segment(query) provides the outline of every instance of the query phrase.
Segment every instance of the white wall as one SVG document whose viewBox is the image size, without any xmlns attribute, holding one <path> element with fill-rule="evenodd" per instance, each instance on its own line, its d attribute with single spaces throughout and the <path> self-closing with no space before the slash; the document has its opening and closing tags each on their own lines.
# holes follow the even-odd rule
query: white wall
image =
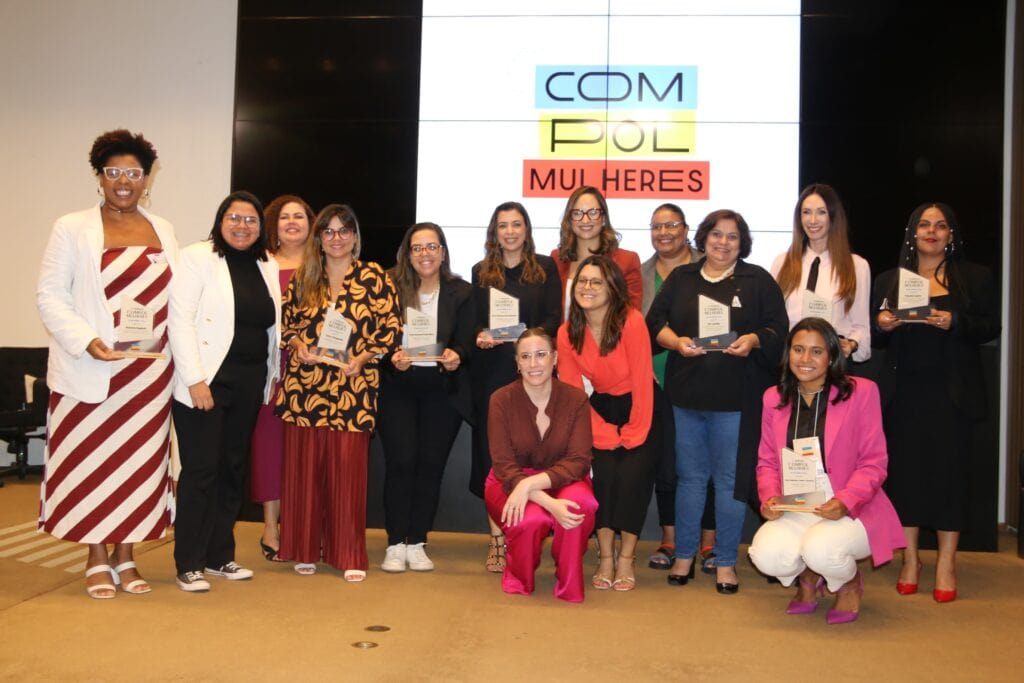
<svg viewBox="0 0 1024 683">
<path fill-rule="evenodd" d="M 229 191 L 232 138 L 237 9 L 237 0 L 132 0 L 0 0 L 0 185 L 6 198 L 0 229 L 0 346 L 45 346 L 48 339 L 34 307 L 38 265 L 51 227 L 56 217 L 97 203 L 96 181 L 88 162 L 89 149 L 96 135 L 119 126 L 145 133 L 160 155 L 152 179 L 151 211 L 171 221 L 182 244 L 202 238 L 209 232 L 216 206 Z M 29 462 L 41 462 L 39 442 L 33 442 Z M 0 442 L 0 464 L 11 460 Z"/>
<path fill-rule="evenodd" d="M 0 231 L 4 247 L 0 255 L 0 346 L 45 346 L 47 337 L 36 313 L 34 294 L 39 261 L 53 222 L 60 215 L 97 203 L 96 181 L 88 162 L 88 151 L 97 134 L 119 127 L 142 132 L 157 148 L 159 159 L 153 174 L 150 210 L 173 222 L 182 245 L 208 235 L 216 207 L 229 190 L 233 114 L 237 0 L 133 0 L 0 0 L 0 151 L 0 185 L 7 199 Z"/>
</svg>

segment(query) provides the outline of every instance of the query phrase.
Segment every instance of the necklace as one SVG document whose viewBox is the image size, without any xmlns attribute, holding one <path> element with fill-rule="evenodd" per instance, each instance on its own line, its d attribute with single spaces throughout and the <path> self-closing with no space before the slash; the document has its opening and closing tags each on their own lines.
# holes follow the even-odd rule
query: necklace
<svg viewBox="0 0 1024 683">
<path fill-rule="evenodd" d="M 816 390 L 809 392 L 805 392 L 799 389 L 798 390 L 799 394 L 803 396 L 813 396 L 821 393 L 825 385 L 823 385 Z"/>
<path fill-rule="evenodd" d="M 430 294 L 426 295 L 421 292 L 419 294 L 420 302 L 421 306 L 428 305 L 432 303 L 436 297 L 439 291 L 439 284 Z"/>
<path fill-rule="evenodd" d="M 707 265 L 706 261 L 700 272 L 702 277 L 707 281 L 711 283 L 717 283 L 727 278 L 733 274 L 736 264 L 735 262 L 727 269 L 717 276 L 710 276 L 706 270 Z"/>
</svg>

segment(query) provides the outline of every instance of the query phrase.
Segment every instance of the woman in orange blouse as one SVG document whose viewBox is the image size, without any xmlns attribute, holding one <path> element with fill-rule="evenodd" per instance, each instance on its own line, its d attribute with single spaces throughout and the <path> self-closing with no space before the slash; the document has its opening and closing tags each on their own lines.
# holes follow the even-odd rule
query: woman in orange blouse
<svg viewBox="0 0 1024 683">
<path fill-rule="evenodd" d="M 290 284 L 283 303 L 282 340 L 291 352 L 276 410 L 285 423 L 282 487 L 281 557 L 298 561 L 294 569 L 301 574 L 313 574 L 320 559 L 343 571 L 346 581 L 364 581 L 368 564 L 365 540 L 365 522 L 368 442 L 376 423 L 377 391 L 381 380 L 376 355 L 394 352 L 401 330 L 393 285 L 377 263 L 359 261 L 360 237 L 358 221 L 350 206 L 331 203 L 317 216 L 304 258 Z M 323 362 L 323 356 L 310 350 L 318 345 L 326 316 L 334 311 L 352 328 L 343 366 Z"/>
<path fill-rule="evenodd" d="M 585 379 L 594 387 L 590 397 L 594 449 L 593 462 L 594 491 L 599 504 L 596 522 L 599 551 L 599 565 L 592 584 L 596 589 L 632 590 L 635 586 L 635 551 L 652 491 L 657 454 L 647 443 L 652 424 L 654 380 L 650 339 L 643 316 L 629 303 L 625 281 L 619 267 L 607 256 L 590 256 L 581 262 L 574 285 L 574 294 L 567 321 L 558 332 L 559 378 L 573 386 L 583 387 Z M 618 558 L 613 554 L 616 530 L 622 535 Z"/>
</svg>

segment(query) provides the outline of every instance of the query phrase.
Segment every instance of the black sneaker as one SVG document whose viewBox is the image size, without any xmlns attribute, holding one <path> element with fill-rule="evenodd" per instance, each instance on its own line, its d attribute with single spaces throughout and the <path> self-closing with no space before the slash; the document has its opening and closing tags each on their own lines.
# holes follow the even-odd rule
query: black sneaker
<svg viewBox="0 0 1024 683">
<path fill-rule="evenodd" d="M 179 588 L 186 592 L 206 592 L 210 590 L 210 583 L 206 581 L 202 571 L 189 571 L 176 576 L 176 582 Z"/>
<path fill-rule="evenodd" d="M 207 567 L 205 571 L 210 575 L 223 577 L 229 580 L 244 580 L 251 579 L 254 574 L 252 570 L 245 568 L 233 561 L 231 561 L 217 568 L 213 568 Z"/>
</svg>

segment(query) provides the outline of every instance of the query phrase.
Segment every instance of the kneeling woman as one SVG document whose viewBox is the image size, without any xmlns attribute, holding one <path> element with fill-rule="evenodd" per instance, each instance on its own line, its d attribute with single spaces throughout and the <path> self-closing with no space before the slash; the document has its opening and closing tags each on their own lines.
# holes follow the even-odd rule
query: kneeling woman
<svg viewBox="0 0 1024 683">
<path fill-rule="evenodd" d="M 871 381 L 846 375 L 846 360 L 836 331 L 821 318 L 806 318 L 795 325 L 787 340 L 788 355 L 779 386 L 768 390 L 764 396 L 757 479 L 762 515 L 769 520 L 756 534 L 749 552 L 754 564 L 764 573 L 777 577 L 787 586 L 799 577 L 798 591 L 786 610 L 787 614 L 807 614 L 817 610 L 817 596 L 827 590 L 838 593 L 835 606 L 827 612 L 827 624 L 847 623 L 857 619 L 863 590 L 863 577 L 857 569 L 857 561 L 871 555 L 876 566 L 892 560 L 893 549 L 906 545 L 898 516 L 881 487 L 887 475 L 888 456 L 882 426 L 878 387 Z M 781 451 L 785 448 L 794 449 L 794 440 L 817 448 L 826 474 L 817 488 L 826 493 L 826 501 L 811 513 L 774 511 L 782 492 Z"/>
<path fill-rule="evenodd" d="M 552 338 L 541 328 L 527 329 L 515 344 L 516 365 L 522 378 L 494 392 L 490 401 L 487 426 L 492 468 L 485 484 L 485 502 L 491 519 L 498 520 L 507 539 L 507 561 L 501 584 L 505 593 L 530 594 L 534 589 L 534 572 L 540 561 L 543 543 L 551 530 L 555 533 L 551 551 L 556 563 L 555 597 L 574 603 L 584 599 L 582 560 L 594 524 L 597 505 L 589 477 L 592 438 L 588 397 L 583 391 L 551 378 L 557 359 Z"/>
</svg>

